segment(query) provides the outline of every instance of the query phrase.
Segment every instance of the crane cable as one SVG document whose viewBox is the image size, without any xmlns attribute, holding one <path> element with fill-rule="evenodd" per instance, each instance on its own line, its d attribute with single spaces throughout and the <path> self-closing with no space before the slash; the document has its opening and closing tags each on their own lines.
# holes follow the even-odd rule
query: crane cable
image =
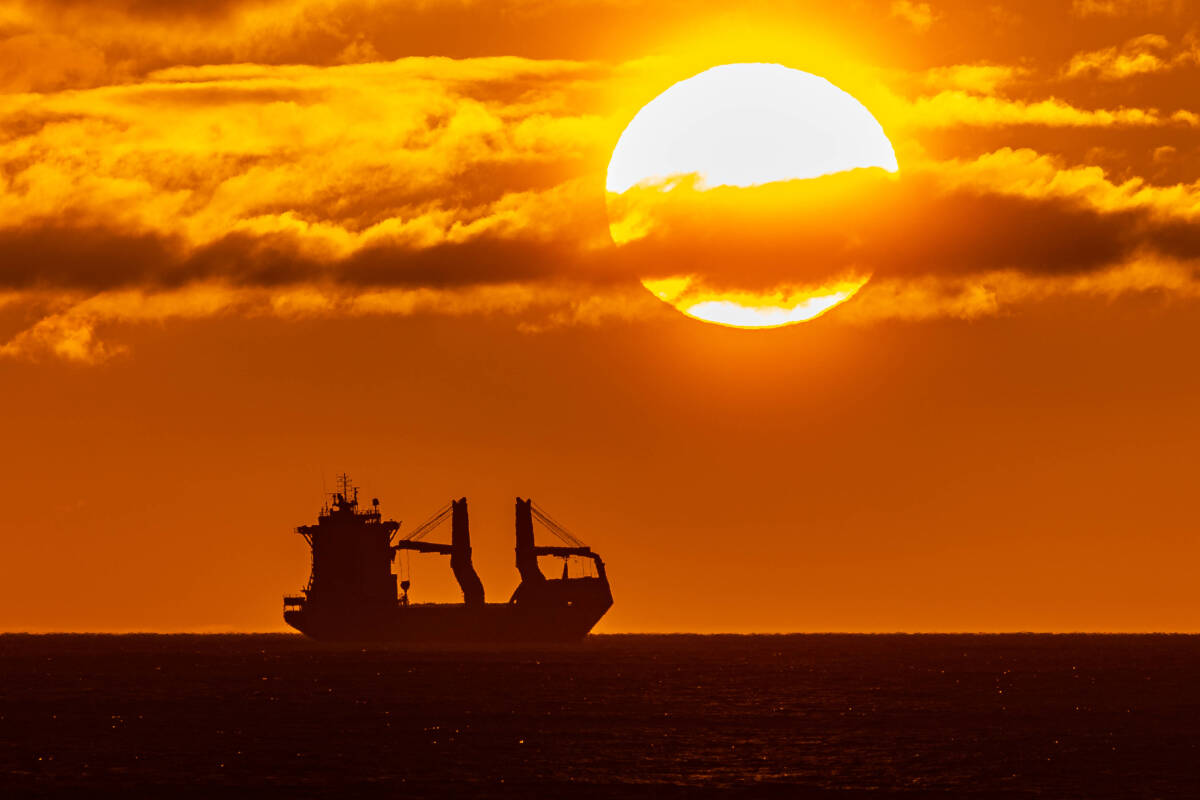
<svg viewBox="0 0 1200 800">
<path fill-rule="evenodd" d="M 584 543 L 570 532 L 565 526 L 555 520 L 541 508 L 535 504 L 531 502 L 531 509 L 535 517 L 553 534 L 562 541 L 567 544 L 577 547 L 587 547 Z"/>
<path fill-rule="evenodd" d="M 448 503 L 431 517 L 402 538 L 402 541 L 419 541 L 434 531 L 434 530 L 448 519 L 452 511 L 452 504 Z"/>
</svg>

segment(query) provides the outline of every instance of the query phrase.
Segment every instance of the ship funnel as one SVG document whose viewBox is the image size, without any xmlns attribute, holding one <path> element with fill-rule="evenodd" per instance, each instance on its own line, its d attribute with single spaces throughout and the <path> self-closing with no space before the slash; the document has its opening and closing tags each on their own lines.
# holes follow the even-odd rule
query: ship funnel
<svg viewBox="0 0 1200 800">
<path fill-rule="evenodd" d="M 463 592 L 464 601 L 468 606 L 484 604 L 484 588 L 473 566 L 471 551 L 467 501 L 465 497 L 452 502 L 452 544 L 450 564 L 453 573 Z"/>
<path fill-rule="evenodd" d="M 539 569 L 534 541 L 531 499 L 522 500 L 519 496 L 516 500 L 516 565 L 521 577 L 522 583 L 528 582 L 532 583 L 545 581 L 545 577 Z"/>
</svg>

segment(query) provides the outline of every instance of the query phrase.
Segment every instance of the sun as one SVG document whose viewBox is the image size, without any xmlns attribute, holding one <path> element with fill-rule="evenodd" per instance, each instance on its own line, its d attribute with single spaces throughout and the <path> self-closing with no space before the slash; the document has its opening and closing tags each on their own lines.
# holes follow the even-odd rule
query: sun
<svg viewBox="0 0 1200 800">
<path fill-rule="evenodd" d="M 642 108 L 625 129 L 612 153 L 605 184 L 610 201 L 610 234 L 619 246 L 645 235 L 654 225 L 650 213 L 634 208 L 628 197 L 649 192 L 669 194 L 682 184 L 700 193 L 718 187 L 753 187 L 874 168 L 890 173 L 899 171 L 893 146 L 872 113 L 854 97 L 819 76 L 777 64 L 741 63 L 715 67 L 675 84 Z M 779 285 L 768 291 L 712 290 L 685 273 L 643 280 L 643 285 L 658 297 L 693 318 L 738 327 L 776 327 L 812 319 L 853 296 L 870 276 L 845 275 L 816 284 Z"/>
</svg>

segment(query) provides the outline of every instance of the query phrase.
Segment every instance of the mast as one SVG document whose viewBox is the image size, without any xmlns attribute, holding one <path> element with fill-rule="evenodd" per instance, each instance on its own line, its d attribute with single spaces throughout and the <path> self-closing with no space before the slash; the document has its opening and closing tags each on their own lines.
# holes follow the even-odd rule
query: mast
<svg viewBox="0 0 1200 800">
<path fill-rule="evenodd" d="M 532 511 L 532 501 L 528 499 L 522 500 L 519 496 L 516 500 L 516 564 L 523 583 L 540 583 L 546 580 L 538 565 L 534 538 Z"/>
<path fill-rule="evenodd" d="M 465 605 L 484 605 L 484 588 L 473 566 L 470 539 L 467 498 L 452 501 L 452 538 L 450 566 L 463 592 Z"/>
</svg>

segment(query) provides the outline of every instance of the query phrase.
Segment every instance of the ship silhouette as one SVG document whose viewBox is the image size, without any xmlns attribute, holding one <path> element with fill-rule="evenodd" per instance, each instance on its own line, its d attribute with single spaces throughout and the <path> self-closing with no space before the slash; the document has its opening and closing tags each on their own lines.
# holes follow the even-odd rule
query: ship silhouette
<svg viewBox="0 0 1200 800">
<path fill-rule="evenodd" d="M 299 526 L 296 531 L 310 546 L 312 567 L 308 584 L 301 595 L 284 597 L 284 619 L 290 626 L 316 640 L 352 642 L 565 642 L 583 639 L 613 603 L 604 564 L 599 556 L 528 499 L 516 498 L 516 564 L 521 581 L 507 603 L 489 603 L 472 562 L 467 498 L 456 499 L 407 535 L 399 537 L 400 522 L 382 519 L 377 498 L 369 510 L 360 510 L 357 490 L 343 474 L 331 501 L 322 508 L 316 525 Z M 400 581 L 391 568 L 397 554 L 405 551 L 449 555 L 451 569 L 463 593 L 463 603 L 411 603 L 408 598 L 409 580 Z M 546 578 L 537 561 L 541 555 L 564 559 L 562 578 Z M 590 560 L 596 575 L 567 577 L 567 560 L 573 557 Z M 565 542 L 560 546 L 535 545 L 534 519 Z M 451 544 L 423 540 L 449 518 L 451 525 Z"/>
</svg>

